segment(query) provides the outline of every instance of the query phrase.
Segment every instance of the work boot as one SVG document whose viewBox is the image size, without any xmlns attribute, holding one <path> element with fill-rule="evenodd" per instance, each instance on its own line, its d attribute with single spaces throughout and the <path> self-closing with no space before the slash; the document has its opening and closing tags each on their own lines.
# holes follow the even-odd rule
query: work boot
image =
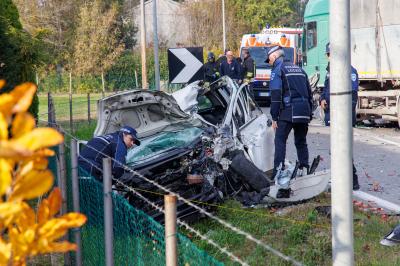
<svg viewBox="0 0 400 266">
<path fill-rule="evenodd" d="M 358 178 L 357 174 L 353 174 L 353 190 L 355 190 L 355 191 L 360 189 L 360 184 L 359 186 Z"/>
<path fill-rule="evenodd" d="M 359 190 L 360 188 L 360 184 L 359 186 L 357 171 L 354 165 L 354 162 L 353 165 L 353 190 Z"/>
</svg>

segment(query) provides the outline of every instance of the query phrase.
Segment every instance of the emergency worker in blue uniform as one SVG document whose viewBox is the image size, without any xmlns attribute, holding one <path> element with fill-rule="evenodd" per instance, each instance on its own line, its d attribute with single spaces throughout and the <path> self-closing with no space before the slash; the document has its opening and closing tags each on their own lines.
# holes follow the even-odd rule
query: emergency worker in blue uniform
<svg viewBox="0 0 400 266">
<path fill-rule="evenodd" d="M 327 73 L 324 84 L 324 88 L 320 98 L 320 103 L 321 107 L 324 111 L 324 121 L 326 126 L 330 126 L 330 85 L 329 81 L 330 73 L 330 65 L 328 61 L 327 69 L 326 67 Z M 351 65 L 351 71 L 352 93 L 352 124 L 354 128 L 356 121 L 356 109 L 358 97 L 358 88 L 359 84 L 358 73 L 356 69 Z M 353 190 L 357 190 L 360 188 L 356 169 L 353 162 Z M 330 42 L 326 46 L 326 53 L 329 62 L 330 50 Z"/>
<path fill-rule="evenodd" d="M 114 178 L 119 178 L 125 173 L 123 166 L 126 162 L 125 159 L 128 149 L 132 148 L 136 145 L 140 145 L 140 142 L 137 137 L 137 133 L 135 129 L 129 126 L 124 126 L 119 131 L 102 136 L 97 136 L 90 140 L 81 152 L 78 158 L 78 165 L 89 174 L 99 180 L 102 180 L 103 158 L 112 157 L 112 174 Z"/>
<path fill-rule="evenodd" d="M 312 118 L 312 103 L 311 88 L 306 73 L 300 67 L 289 62 L 284 62 L 284 52 L 281 46 L 273 46 L 268 52 L 266 62 L 273 66 L 271 73 L 270 85 L 271 95 L 271 108 L 270 110 L 273 122 L 272 127 L 276 130 L 275 139 L 274 178 L 280 165 L 284 169 L 284 164 L 286 152 L 286 144 L 288 136 L 292 129 L 294 130 L 294 136 L 299 164 L 299 173 L 305 173 L 309 168 L 309 153 L 306 139 L 308 130 L 308 124 Z"/>
</svg>

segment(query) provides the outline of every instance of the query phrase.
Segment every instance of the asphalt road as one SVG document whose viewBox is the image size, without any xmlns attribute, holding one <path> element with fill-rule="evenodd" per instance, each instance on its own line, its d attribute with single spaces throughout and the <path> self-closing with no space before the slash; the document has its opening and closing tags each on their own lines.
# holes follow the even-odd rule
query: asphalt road
<svg viewBox="0 0 400 266">
<path fill-rule="evenodd" d="M 372 195 L 391 202 L 400 205 L 400 131 L 396 128 L 359 127 L 354 129 L 354 160 L 358 173 L 361 190 Z M 310 153 L 310 160 L 317 155 L 321 155 L 323 159 L 318 169 L 330 169 L 330 128 L 322 125 L 321 121 L 317 120 L 313 120 L 309 128 L 308 141 L 308 145 Z M 297 157 L 293 139 L 293 132 L 289 138 L 287 148 L 287 160 L 296 161 Z M 269 108 L 262 108 L 265 113 L 269 114 Z"/>
</svg>

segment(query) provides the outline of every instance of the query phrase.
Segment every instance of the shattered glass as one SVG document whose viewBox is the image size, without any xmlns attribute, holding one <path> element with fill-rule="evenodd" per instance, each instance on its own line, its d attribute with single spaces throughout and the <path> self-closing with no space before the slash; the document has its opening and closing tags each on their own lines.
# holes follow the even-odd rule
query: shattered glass
<svg viewBox="0 0 400 266">
<path fill-rule="evenodd" d="M 163 132 L 154 136 L 141 140 L 141 145 L 132 149 L 128 151 L 126 158 L 126 163 L 131 166 L 134 166 L 144 162 L 149 159 L 153 159 L 170 150 L 185 147 L 189 145 L 199 137 L 200 137 L 204 130 L 196 127 L 189 127 L 191 128 L 186 128 L 179 131 Z"/>
</svg>

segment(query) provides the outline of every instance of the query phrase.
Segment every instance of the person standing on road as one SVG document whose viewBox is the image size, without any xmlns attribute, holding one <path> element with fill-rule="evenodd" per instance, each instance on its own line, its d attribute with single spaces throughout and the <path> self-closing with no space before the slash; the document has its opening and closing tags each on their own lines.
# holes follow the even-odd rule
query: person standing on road
<svg viewBox="0 0 400 266">
<path fill-rule="evenodd" d="M 243 52 L 242 72 L 242 80 L 254 78 L 254 61 L 250 55 L 250 53 L 248 49 L 244 49 Z"/>
<path fill-rule="evenodd" d="M 321 107 L 324 111 L 325 116 L 324 117 L 324 121 L 326 126 L 330 126 L 330 85 L 329 81 L 330 73 L 330 66 L 329 62 L 330 54 L 330 42 L 326 46 L 326 54 L 328 59 L 327 72 L 324 84 L 324 88 L 320 98 L 320 103 Z M 356 109 L 358 97 L 358 87 L 359 83 L 357 70 L 351 65 L 351 71 L 352 93 L 352 124 L 354 128 L 356 121 Z M 358 180 L 357 170 L 356 169 L 353 161 L 353 190 L 358 190 L 360 187 Z"/>
<path fill-rule="evenodd" d="M 218 63 L 215 61 L 215 57 L 214 53 L 210 52 L 209 51 L 207 58 L 207 62 L 204 66 L 205 72 L 205 81 L 210 83 L 216 81 L 219 77 L 220 76 Z"/>
<path fill-rule="evenodd" d="M 137 137 L 137 133 L 135 129 L 129 126 L 124 126 L 119 131 L 102 136 L 97 136 L 90 140 L 81 152 L 78 158 L 78 165 L 89 174 L 99 180 L 102 180 L 103 158 L 109 157 L 113 159 L 112 164 L 112 174 L 114 178 L 120 178 L 124 173 L 125 158 L 127 154 L 128 149 L 132 148 L 136 145 L 139 146 L 140 142 Z"/>
<path fill-rule="evenodd" d="M 232 79 L 237 81 L 240 85 L 241 81 L 241 67 L 237 60 L 234 57 L 233 53 L 230 49 L 226 54 L 227 59 L 226 61 L 222 61 L 220 68 L 220 72 L 221 76 L 228 76 Z"/>
<path fill-rule="evenodd" d="M 284 52 L 281 46 L 274 46 L 268 50 L 267 58 L 265 62 L 273 66 L 271 73 L 270 85 L 271 95 L 271 107 L 270 112 L 273 120 L 272 125 L 276 132 L 275 137 L 275 148 L 274 167 L 273 171 L 274 179 L 279 168 L 284 169 L 285 166 L 286 144 L 288 136 L 292 129 L 294 130 L 294 136 L 299 164 L 298 175 L 307 174 L 309 167 L 309 153 L 307 143 L 308 124 L 312 118 L 312 102 L 311 89 L 307 75 L 300 67 L 289 62 L 283 62 Z M 282 198 L 289 197 L 290 191 L 284 190 L 280 190 L 277 196 Z"/>
</svg>

